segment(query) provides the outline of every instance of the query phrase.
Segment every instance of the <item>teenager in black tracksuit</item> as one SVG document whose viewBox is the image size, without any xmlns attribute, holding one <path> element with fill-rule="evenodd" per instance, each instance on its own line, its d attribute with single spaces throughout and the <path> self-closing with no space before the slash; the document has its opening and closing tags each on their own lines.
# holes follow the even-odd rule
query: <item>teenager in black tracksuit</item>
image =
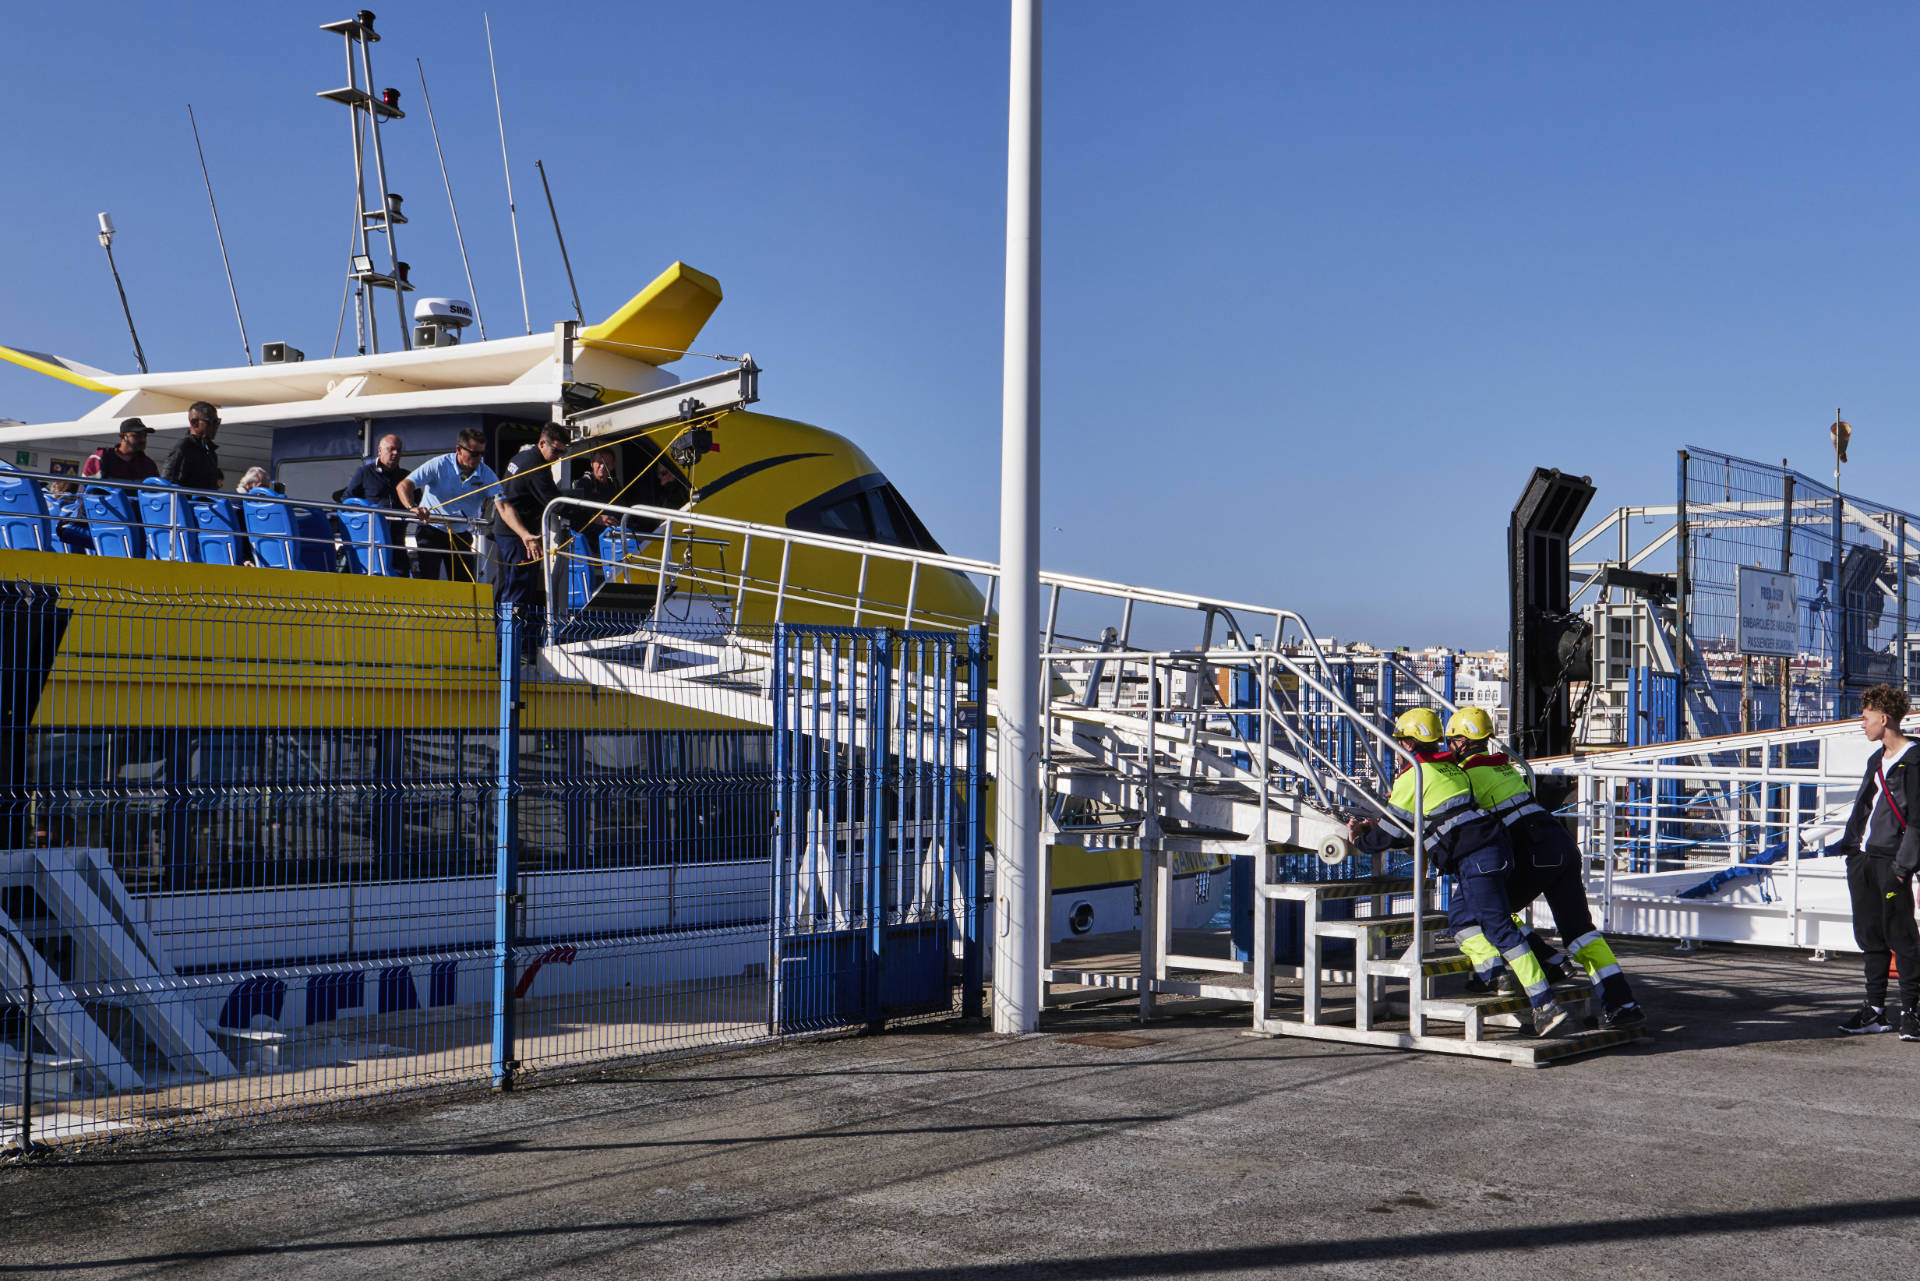
<svg viewBox="0 0 1920 1281">
<path fill-rule="evenodd" d="M 1839 848 L 1846 856 L 1855 938 L 1863 953 L 1867 1004 L 1839 1027 L 1848 1034 L 1898 1030 L 1902 1041 L 1920 1041 L 1920 928 L 1916 927 L 1912 880 L 1920 865 L 1920 832 L 1910 824 L 1920 813 L 1920 751 L 1900 730 L 1910 706 L 1906 693 L 1890 685 L 1879 685 L 1861 695 L 1863 733 L 1881 746 L 1868 758 L 1864 778 Z M 1902 998 L 1897 1010 L 1886 1009 L 1890 958 L 1897 958 Z"/>
</svg>

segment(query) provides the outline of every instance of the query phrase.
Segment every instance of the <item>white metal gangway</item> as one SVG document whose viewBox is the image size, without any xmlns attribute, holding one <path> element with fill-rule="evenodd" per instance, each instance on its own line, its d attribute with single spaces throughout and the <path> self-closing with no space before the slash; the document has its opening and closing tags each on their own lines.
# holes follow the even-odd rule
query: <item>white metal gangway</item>
<svg viewBox="0 0 1920 1281">
<path fill-rule="evenodd" d="M 1328 653 L 1302 617 L 1289 610 L 1043 571 L 1048 785 L 1053 829 L 1129 845 L 1145 838 L 1174 847 L 1239 853 L 1272 843 L 1311 848 L 1342 832 L 1348 811 L 1376 812 L 1386 768 L 1377 739 L 1383 716 L 1357 708 L 1342 692 L 1342 656 Z M 994 626 L 1000 571 L 992 562 L 671 509 L 611 506 L 562 497 L 543 517 L 543 542 L 560 550 L 549 566 L 549 600 L 565 601 L 583 565 L 610 584 L 586 606 L 550 609 L 537 672 L 544 679 L 582 682 L 749 724 L 772 725 L 772 633 L 779 624 L 952 630 Z M 597 513 L 651 532 L 630 536 L 618 559 L 574 549 L 564 529 Z M 858 671 L 848 668 L 840 689 L 859 690 Z M 1438 691 L 1419 688 L 1421 699 L 1446 706 Z"/>
<path fill-rule="evenodd" d="M 1397 698 L 1376 684 L 1372 706 L 1355 697 L 1353 656 L 1329 652 L 1295 612 L 1043 572 L 1044 785 L 1051 802 L 1045 836 L 1048 848 L 1106 849 L 1138 861 L 1138 957 L 1048 958 L 1042 972 L 1056 984 L 1137 991 L 1144 1017 L 1161 995 L 1215 995 L 1249 1002 L 1257 1032 L 1535 1062 L 1634 1038 L 1636 1031 L 1579 1032 L 1548 1045 L 1501 1035 L 1526 1013 L 1525 998 L 1462 998 L 1455 990 L 1470 962 L 1446 946 L 1438 895 L 1416 831 L 1411 857 L 1355 857 L 1344 836 L 1350 814 L 1381 815 L 1387 782 L 1406 761 L 1387 724 Z M 993 563 L 668 509 L 606 507 L 562 498 L 543 517 L 546 545 L 559 548 L 568 507 L 645 524 L 636 548 L 594 558 L 610 585 L 584 607 L 552 608 L 538 657 L 540 679 L 583 682 L 744 724 L 773 725 L 775 627 L 991 628 L 999 576 Z M 1195 955 L 1176 938 L 1168 903 L 1176 859 L 1230 856 L 1251 875 L 1253 934 L 1243 956 Z M 853 662 L 817 678 L 821 694 L 857 711 L 865 676 Z M 576 560 L 552 565 L 549 599 L 567 602 Z M 1452 706 L 1407 670 L 1409 702 Z M 901 731 L 940 732 L 920 708 Z M 851 715 L 811 718 L 819 726 L 860 723 Z M 1560 998 L 1584 1008 L 1588 993 L 1569 989 Z M 1296 928 L 1300 951 L 1279 939 Z"/>
</svg>

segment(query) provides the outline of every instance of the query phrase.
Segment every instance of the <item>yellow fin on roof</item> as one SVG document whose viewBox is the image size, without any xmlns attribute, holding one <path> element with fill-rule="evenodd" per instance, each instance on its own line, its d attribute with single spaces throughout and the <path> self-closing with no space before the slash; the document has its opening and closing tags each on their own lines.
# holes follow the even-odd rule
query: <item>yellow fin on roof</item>
<svg viewBox="0 0 1920 1281">
<path fill-rule="evenodd" d="M 106 372 L 56 355 L 0 346 L 0 359 L 55 378 L 90 391 L 105 394 L 116 394 L 123 389 L 106 384 L 98 379 L 114 376 Z"/>
<path fill-rule="evenodd" d="M 606 348 L 628 358 L 655 365 L 668 363 L 684 355 L 722 299 L 722 289 L 717 279 L 676 261 L 606 320 L 585 329 L 580 337 L 585 346 Z"/>
</svg>

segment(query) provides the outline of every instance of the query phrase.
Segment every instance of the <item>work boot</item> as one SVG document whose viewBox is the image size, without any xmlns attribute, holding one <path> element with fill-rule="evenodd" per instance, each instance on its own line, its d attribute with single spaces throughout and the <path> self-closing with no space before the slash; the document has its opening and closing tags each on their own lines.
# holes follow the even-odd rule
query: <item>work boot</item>
<svg viewBox="0 0 1920 1281">
<path fill-rule="evenodd" d="M 1563 961 L 1553 960 L 1543 961 L 1543 969 L 1550 984 L 1556 986 L 1568 983 L 1572 981 L 1571 973 Z"/>
<path fill-rule="evenodd" d="M 1635 1002 L 1630 1001 L 1622 1005 L 1607 1009 L 1603 1016 L 1604 1027 L 1614 1030 L 1624 1030 L 1643 1028 L 1648 1020 L 1643 1009 Z M 1916 1020 L 1916 1039 L 1920 1039 L 1920 1020 Z"/>
<path fill-rule="evenodd" d="M 1837 1027 L 1845 1034 L 1866 1034 L 1886 1032 L 1894 1030 L 1894 1025 L 1887 1018 L 1883 1008 L 1867 1002 L 1848 1019 Z"/>
<path fill-rule="evenodd" d="M 1908 1007 L 1900 1012 L 1898 1024 L 1899 1040 L 1920 1043 L 1920 1012 L 1913 1007 Z"/>
<path fill-rule="evenodd" d="M 1532 1012 L 1534 1036 L 1541 1038 L 1546 1038 L 1559 1035 L 1569 1030 L 1572 1022 L 1572 1015 L 1567 1009 L 1556 1002 L 1550 1001 L 1534 1008 Z"/>
</svg>

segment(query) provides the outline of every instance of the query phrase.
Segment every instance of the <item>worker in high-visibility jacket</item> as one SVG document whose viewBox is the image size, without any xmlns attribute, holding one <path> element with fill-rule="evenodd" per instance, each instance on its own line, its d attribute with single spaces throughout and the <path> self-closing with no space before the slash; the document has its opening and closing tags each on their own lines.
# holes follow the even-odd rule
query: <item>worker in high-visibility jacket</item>
<svg viewBox="0 0 1920 1281">
<path fill-rule="evenodd" d="M 1580 873 L 1580 849 L 1564 825 L 1534 798 L 1529 776 L 1504 754 L 1491 752 L 1492 720 L 1484 708 L 1469 705 L 1456 711 L 1445 726 L 1454 761 L 1466 775 L 1478 806 L 1500 819 L 1514 851 L 1514 866 L 1507 884 L 1509 902 L 1517 910 L 1543 895 L 1568 953 L 1578 961 L 1601 996 L 1603 1024 L 1612 1029 L 1643 1027 L 1647 1017 L 1637 1002 L 1611 948 L 1594 924 Z"/>
<path fill-rule="evenodd" d="M 1394 781 L 1387 807 L 1405 832 L 1393 832 L 1370 820 L 1351 820 L 1348 835 L 1361 850 L 1372 853 L 1410 845 L 1417 818 L 1423 819 L 1426 847 L 1435 872 L 1457 876 L 1466 913 L 1519 979 L 1532 1007 L 1534 1032 L 1543 1038 L 1564 1031 L 1571 1015 L 1554 1000 L 1547 974 L 1511 917 L 1506 880 L 1514 862 L 1513 850 L 1499 816 L 1486 812 L 1475 802 L 1469 776 L 1445 759 L 1440 716 L 1432 708 L 1415 708 L 1401 714 L 1395 722 L 1394 737 L 1415 760 Z"/>
</svg>

